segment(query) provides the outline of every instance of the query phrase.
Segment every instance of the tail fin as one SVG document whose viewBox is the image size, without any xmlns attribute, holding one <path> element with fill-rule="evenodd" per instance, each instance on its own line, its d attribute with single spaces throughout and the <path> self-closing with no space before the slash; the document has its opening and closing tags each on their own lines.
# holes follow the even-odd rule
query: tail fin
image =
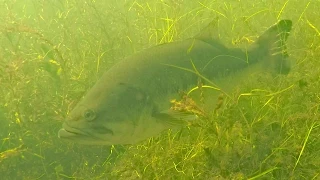
<svg viewBox="0 0 320 180">
<path fill-rule="evenodd" d="M 265 61 L 266 65 L 271 68 L 278 73 L 285 74 L 289 73 L 290 69 L 290 64 L 288 58 L 288 54 L 286 45 L 286 41 L 288 37 L 292 27 L 292 20 L 281 20 L 276 24 L 272 26 L 258 38 L 254 45 L 253 56 L 256 57 L 251 59 L 257 59 Z"/>
</svg>

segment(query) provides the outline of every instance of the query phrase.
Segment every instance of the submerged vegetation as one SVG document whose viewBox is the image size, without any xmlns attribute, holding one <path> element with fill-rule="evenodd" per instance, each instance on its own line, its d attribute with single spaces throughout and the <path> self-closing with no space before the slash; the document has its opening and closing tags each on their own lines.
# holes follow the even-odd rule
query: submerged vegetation
<svg viewBox="0 0 320 180">
<path fill-rule="evenodd" d="M 0 175 L 4 179 L 190 179 L 318 179 L 320 175 L 320 124 L 319 107 L 320 103 L 319 78 L 320 36 L 319 1 L 256 1 L 250 4 L 240 1 L 229 2 L 221 1 L 162 1 L 158 0 L 146 1 L 51 1 L 44 0 L 27 2 L 3 0 L 0 12 L 0 86 Z M 106 70 L 125 57 L 142 49 L 159 44 L 184 39 L 193 36 L 214 18 L 218 18 L 218 23 L 215 35 L 230 47 L 240 47 L 244 49 L 255 40 L 258 35 L 280 19 L 292 19 L 294 26 L 287 45 L 292 63 L 292 70 L 287 76 L 276 76 L 266 73 L 254 74 L 243 77 L 242 83 L 226 96 L 219 96 L 218 104 L 210 104 L 213 90 L 210 84 L 199 85 L 181 98 L 172 101 L 172 108 L 195 113 L 199 116 L 198 122 L 189 124 L 185 128 L 166 131 L 161 135 L 135 145 L 117 146 L 83 146 L 62 141 L 57 136 L 57 132 L 67 114 L 102 74 Z M 193 93 L 200 96 L 197 101 L 190 97 Z"/>
</svg>

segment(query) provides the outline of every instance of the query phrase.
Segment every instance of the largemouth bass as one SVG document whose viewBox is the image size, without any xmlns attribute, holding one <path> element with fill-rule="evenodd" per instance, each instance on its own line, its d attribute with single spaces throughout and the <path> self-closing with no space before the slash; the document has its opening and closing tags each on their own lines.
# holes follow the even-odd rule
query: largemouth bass
<svg viewBox="0 0 320 180">
<path fill-rule="evenodd" d="M 171 109 L 170 100 L 177 98 L 179 91 L 187 91 L 197 86 L 199 79 L 204 83 L 221 81 L 237 73 L 258 65 L 260 69 L 273 71 L 284 74 L 289 73 L 290 67 L 285 43 L 291 30 L 292 20 L 281 20 L 263 33 L 248 49 L 228 48 L 215 37 L 211 37 L 212 23 L 195 37 L 182 41 L 163 44 L 144 50 L 128 57 L 116 64 L 104 74 L 70 113 L 58 133 L 60 138 L 83 144 L 111 145 L 122 144 L 133 144 L 152 137 L 169 128 L 182 126 L 184 121 L 193 121 L 197 120 L 197 115 L 189 112 L 185 113 Z M 223 92 L 223 82 L 221 86 L 217 85 L 216 90 Z"/>
</svg>

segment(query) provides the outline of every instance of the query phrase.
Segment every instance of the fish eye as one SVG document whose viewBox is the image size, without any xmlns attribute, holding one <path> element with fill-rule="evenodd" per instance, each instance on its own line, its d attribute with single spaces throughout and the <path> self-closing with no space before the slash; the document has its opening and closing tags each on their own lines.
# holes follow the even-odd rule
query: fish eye
<svg viewBox="0 0 320 180">
<path fill-rule="evenodd" d="M 87 109 L 83 114 L 83 116 L 86 120 L 91 121 L 95 119 L 96 115 L 96 114 L 93 110 L 89 109 Z"/>
</svg>

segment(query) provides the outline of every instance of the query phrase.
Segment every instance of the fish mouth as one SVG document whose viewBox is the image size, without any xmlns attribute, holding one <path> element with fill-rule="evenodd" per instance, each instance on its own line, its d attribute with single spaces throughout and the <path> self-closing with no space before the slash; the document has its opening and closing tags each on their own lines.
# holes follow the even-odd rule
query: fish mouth
<svg viewBox="0 0 320 180">
<path fill-rule="evenodd" d="M 77 136 L 87 136 L 84 132 L 78 129 L 70 127 L 66 122 L 64 124 L 63 122 L 62 128 L 59 130 L 58 135 L 59 138 L 71 138 Z"/>
<path fill-rule="evenodd" d="M 61 129 L 58 132 L 58 137 L 62 139 L 80 139 L 78 138 L 87 139 L 101 139 L 101 135 L 107 135 L 105 134 L 113 135 L 113 131 L 104 127 L 94 127 L 92 132 L 91 133 L 83 130 L 72 127 L 66 122 L 64 122 Z"/>
</svg>

